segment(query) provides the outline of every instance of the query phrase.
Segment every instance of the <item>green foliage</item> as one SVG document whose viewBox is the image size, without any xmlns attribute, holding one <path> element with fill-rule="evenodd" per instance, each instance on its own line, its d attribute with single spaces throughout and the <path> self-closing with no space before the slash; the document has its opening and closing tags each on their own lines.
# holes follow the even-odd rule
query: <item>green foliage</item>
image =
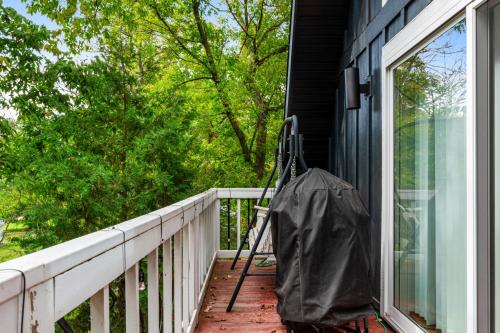
<svg viewBox="0 0 500 333">
<path fill-rule="evenodd" d="M 261 182 L 272 158 L 270 152 L 275 143 L 273 135 L 283 115 L 290 2 L 283 0 L 255 0 L 242 2 L 235 0 L 213 1 L 204 0 L 168 1 L 147 0 L 139 2 L 131 0 L 111 0 L 104 2 L 85 0 L 64 2 L 41 0 L 30 1 L 31 10 L 44 13 L 61 25 L 66 43 L 76 50 L 88 49 L 89 45 L 81 40 L 98 40 L 101 51 L 106 52 L 125 36 L 129 40 L 128 49 L 139 48 L 149 50 L 150 60 L 158 65 L 157 71 L 170 78 L 170 83 L 162 79 L 152 84 L 154 89 L 187 89 L 191 110 L 197 114 L 191 131 L 199 142 L 200 151 L 193 151 L 191 155 L 194 164 L 203 168 L 202 178 L 196 177 L 194 182 L 198 188 L 203 188 L 212 183 L 206 177 L 228 185 L 256 185 Z"/>
<path fill-rule="evenodd" d="M 46 15 L 58 25 L 54 31 L 30 22 L 0 1 L 0 217 L 8 219 L 11 227 L 22 222 L 22 229 L 10 233 L 7 245 L 0 246 L 0 261 L 62 242 L 148 212 L 210 187 L 259 186 L 271 165 L 272 153 L 276 142 L 276 131 L 283 116 L 290 2 L 283 0 L 220 1 L 196 0 L 177 1 L 89 0 L 25 0 L 29 12 Z M 87 331 L 88 303 L 66 316 L 77 331 Z M 110 312 L 118 332 L 123 328 L 123 306 L 118 306 Z M 123 280 L 110 285 L 117 303 L 123 303 Z"/>
<path fill-rule="evenodd" d="M 45 28 L 38 28 L 9 9 L 1 8 L 2 15 L 8 15 L 2 25 L 3 44 L 0 53 L 4 55 L 6 66 L 2 67 L 0 86 L 4 106 L 15 110 L 19 116 L 15 121 L 1 118 L 2 196 L 10 196 L 9 205 L 2 205 L 1 215 L 11 219 L 22 217 L 30 230 L 21 240 L 23 248 L 29 252 L 91 232 L 166 205 L 178 199 L 188 191 L 192 172 L 185 163 L 185 153 L 190 145 L 189 127 L 192 116 L 191 112 L 180 112 L 186 100 L 183 92 L 160 102 L 156 93 L 145 88 L 155 77 L 150 73 L 140 78 L 133 70 L 137 60 L 137 53 L 110 52 L 87 63 L 79 64 L 63 57 L 51 62 L 43 53 L 50 35 Z M 9 40 L 16 40 L 16 48 Z"/>
</svg>

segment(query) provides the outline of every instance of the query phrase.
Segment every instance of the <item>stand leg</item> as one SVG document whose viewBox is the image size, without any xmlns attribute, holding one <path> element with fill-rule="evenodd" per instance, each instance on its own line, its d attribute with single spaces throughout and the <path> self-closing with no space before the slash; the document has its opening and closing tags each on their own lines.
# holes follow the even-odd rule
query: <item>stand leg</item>
<svg viewBox="0 0 500 333">
<path fill-rule="evenodd" d="M 233 306 L 238 295 L 245 278 L 251 265 L 261 239 L 265 230 L 270 219 L 270 213 L 268 212 L 256 239 L 252 247 L 249 257 L 246 262 L 237 284 L 233 293 L 230 301 L 227 307 L 226 312 L 231 312 Z"/>
</svg>

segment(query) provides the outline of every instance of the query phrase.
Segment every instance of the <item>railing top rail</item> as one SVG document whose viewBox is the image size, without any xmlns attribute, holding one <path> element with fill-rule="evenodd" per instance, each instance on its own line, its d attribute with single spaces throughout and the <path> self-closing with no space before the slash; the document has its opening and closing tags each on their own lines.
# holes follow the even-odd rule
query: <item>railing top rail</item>
<svg viewBox="0 0 500 333">
<path fill-rule="evenodd" d="M 233 198 L 236 199 L 256 199 L 260 198 L 263 190 L 262 188 L 217 188 L 217 194 L 219 199 Z M 275 192 L 275 188 L 269 188 L 266 193 L 265 198 L 272 198 Z"/>
<path fill-rule="evenodd" d="M 0 263 L 0 304 L 7 300 L 23 293 L 23 284 L 21 270 L 25 276 L 25 290 L 53 278 L 108 251 L 124 244 L 128 241 L 148 231 L 161 225 L 162 231 L 162 238 L 166 239 L 179 230 L 200 212 L 218 198 L 259 198 L 262 192 L 259 188 L 215 188 L 193 196 L 168 206 L 110 227 L 42 250 L 4 263 Z M 274 190 L 269 188 L 266 198 L 271 198 Z"/>
</svg>

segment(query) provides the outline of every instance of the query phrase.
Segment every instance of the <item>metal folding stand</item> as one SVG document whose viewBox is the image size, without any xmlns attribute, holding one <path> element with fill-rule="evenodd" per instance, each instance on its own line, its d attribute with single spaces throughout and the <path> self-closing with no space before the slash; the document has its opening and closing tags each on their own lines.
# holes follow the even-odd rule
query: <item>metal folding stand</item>
<svg viewBox="0 0 500 333">
<path fill-rule="evenodd" d="M 248 223 L 247 228 L 243 239 L 241 242 L 231 266 L 231 270 L 234 270 L 236 264 L 240 257 L 242 251 L 249 238 L 250 232 L 254 225 L 256 221 L 258 211 L 255 209 L 251 219 Z M 257 203 L 257 206 L 262 206 L 266 195 L 273 178 L 276 172 L 278 165 L 279 156 L 280 152 L 277 148 L 275 156 L 275 162 L 271 174 L 261 195 Z M 261 253 L 256 255 L 262 255 Z M 247 203 L 250 205 L 250 202 Z"/>
<path fill-rule="evenodd" d="M 260 206 L 264 199 L 267 191 L 271 183 L 277 168 L 281 162 L 279 158 L 280 152 L 284 151 L 284 146 L 286 135 L 286 129 L 288 125 L 292 126 L 288 144 L 289 156 L 287 163 L 282 175 L 280 175 L 276 189 L 275 195 L 279 193 L 282 189 L 289 173 L 292 179 L 295 177 L 296 167 L 297 158 L 303 170 L 307 172 L 307 167 L 303 158 L 303 155 L 301 150 L 302 146 L 298 132 L 298 121 L 295 115 L 286 119 L 281 126 L 278 138 L 280 138 L 278 152 L 275 158 L 275 164 L 258 204 Z M 247 276 L 264 276 L 275 275 L 274 273 L 260 272 L 249 272 L 250 265 L 256 255 L 268 255 L 273 253 L 259 253 L 257 250 L 265 230 L 269 222 L 272 210 L 272 199 L 262 225 L 256 238 L 232 296 L 226 310 L 227 312 L 231 312 L 233 306 L 243 283 Z M 250 230 L 255 223 L 257 213 L 255 210 L 252 220 L 249 224 L 244 239 L 241 243 L 234 260 L 231 269 L 234 269 L 236 263 L 240 255 L 244 245 L 248 238 Z"/>
<path fill-rule="evenodd" d="M 279 148 L 276 150 L 273 168 L 262 193 L 256 205 L 257 206 L 263 206 L 264 199 L 275 175 L 277 169 L 282 168 L 282 162 L 281 157 L 284 150 L 285 149 L 283 144 L 285 140 L 281 140 L 278 142 Z M 254 210 L 251 221 L 249 218 L 248 220 L 247 229 L 231 265 L 231 270 L 234 270 L 237 262 L 239 260 L 244 247 L 248 242 L 250 233 L 256 222 L 258 210 Z M 303 140 L 302 135 L 298 134 L 296 137 L 292 133 L 290 137 L 289 143 L 290 147 L 292 144 L 298 148 L 298 157 L 301 168 L 305 171 L 307 171 L 307 167 L 303 157 Z M 289 121 L 285 120 L 280 131 L 279 138 L 282 138 L 281 134 L 285 134 L 286 126 L 290 121 L 293 124 L 295 116 L 291 116 Z M 270 255 L 273 253 L 255 253 L 255 255 Z M 277 175 L 281 178 L 280 171 Z M 295 138 L 298 141 L 295 145 Z M 292 170 L 293 168 L 293 162 L 292 160 Z M 268 206 L 270 205 L 268 200 Z"/>
</svg>

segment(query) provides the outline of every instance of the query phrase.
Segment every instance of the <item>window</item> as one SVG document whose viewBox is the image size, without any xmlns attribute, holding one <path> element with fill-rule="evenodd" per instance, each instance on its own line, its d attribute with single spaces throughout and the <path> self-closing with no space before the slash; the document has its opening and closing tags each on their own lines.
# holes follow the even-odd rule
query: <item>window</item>
<svg viewBox="0 0 500 333">
<path fill-rule="evenodd" d="M 444 332 L 463 332 L 466 322 L 466 215 L 466 112 L 467 108 L 466 69 L 466 25 L 464 19 L 452 26 L 398 66 L 393 71 L 393 87 L 394 187 L 393 258 L 394 306 L 424 330 L 433 332 L 438 329 Z"/>
</svg>

